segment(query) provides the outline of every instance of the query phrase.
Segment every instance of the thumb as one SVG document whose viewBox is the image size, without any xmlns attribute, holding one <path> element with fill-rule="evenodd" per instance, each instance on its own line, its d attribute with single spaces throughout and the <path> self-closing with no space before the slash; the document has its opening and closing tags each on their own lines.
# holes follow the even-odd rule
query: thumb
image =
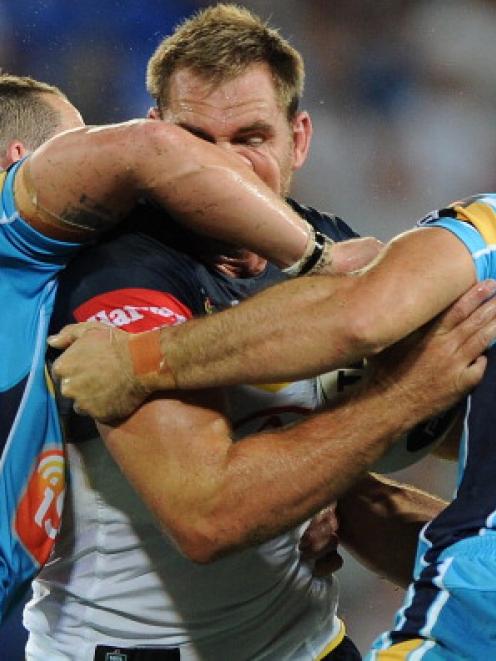
<svg viewBox="0 0 496 661">
<path fill-rule="evenodd" d="M 57 334 L 49 336 L 47 339 L 49 346 L 59 349 L 65 349 L 72 345 L 77 339 L 81 337 L 90 330 L 95 329 L 101 329 L 101 324 L 94 322 L 74 324 L 68 325 L 61 329 Z"/>
</svg>

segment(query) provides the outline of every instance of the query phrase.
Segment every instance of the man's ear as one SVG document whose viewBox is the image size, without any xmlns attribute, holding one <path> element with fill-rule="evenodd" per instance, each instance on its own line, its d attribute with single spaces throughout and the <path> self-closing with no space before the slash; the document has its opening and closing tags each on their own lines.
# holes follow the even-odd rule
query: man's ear
<svg viewBox="0 0 496 661">
<path fill-rule="evenodd" d="M 292 121 L 293 143 L 293 170 L 298 170 L 305 162 L 309 151 L 313 130 L 312 122 L 308 112 L 304 111 L 298 113 Z"/>
<path fill-rule="evenodd" d="M 21 141 L 13 140 L 8 146 L 4 153 L 0 158 L 0 167 L 4 169 L 8 168 L 12 164 L 17 162 L 26 156 L 29 151 Z"/>
<path fill-rule="evenodd" d="M 157 106 L 153 106 L 148 110 L 147 117 L 149 119 L 160 120 L 161 118 L 159 109 Z"/>
</svg>

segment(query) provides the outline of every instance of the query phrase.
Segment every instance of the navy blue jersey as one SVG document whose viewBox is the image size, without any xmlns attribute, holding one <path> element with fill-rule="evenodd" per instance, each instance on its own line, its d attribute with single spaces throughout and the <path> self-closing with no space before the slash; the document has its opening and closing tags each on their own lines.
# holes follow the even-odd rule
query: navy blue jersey
<svg viewBox="0 0 496 661">
<path fill-rule="evenodd" d="M 69 438 L 80 442 L 69 444 L 71 488 L 62 528 L 52 560 L 34 584 L 34 597 L 24 616 L 31 633 L 30 642 L 35 653 L 56 651 L 61 658 L 78 650 L 84 658 L 92 658 L 94 645 L 159 645 L 180 647 L 180 659 L 256 659 L 317 659 L 340 644 L 345 630 L 336 613 L 337 587 L 333 581 L 315 578 L 299 553 L 300 526 L 262 544 L 199 568 L 176 549 L 134 493 L 98 439 L 95 429 L 81 429 L 82 417 L 70 415 Z M 201 262 L 193 253 L 203 254 L 208 242 L 203 239 L 194 247 L 195 237 L 160 218 L 160 225 L 154 222 L 155 210 L 140 206 L 134 217 L 137 227 L 127 234 L 120 233 L 76 258 L 62 277 L 54 317 L 54 330 L 67 322 L 93 319 L 132 332 L 184 322 L 191 318 L 226 308 L 285 277 L 271 264 L 254 278 L 230 278 Z M 253 432 L 284 426 L 310 413 L 322 402 L 315 378 L 294 383 L 239 385 L 225 390 L 224 412 L 231 425 L 233 442 Z M 308 212 L 337 239 L 354 235 L 342 222 Z"/>
<path fill-rule="evenodd" d="M 113 233 L 102 242 L 83 251 L 65 271 L 60 280 L 58 297 L 52 319 L 51 332 L 55 332 L 68 323 L 79 321 L 97 321 L 113 325 L 130 332 L 140 332 L 166 325 L 174 325 L 192 318 L 224 309 L 235 304 L 254 293 L 283 280 L 286 276 L 270 262 L 261 274 L 248 278 L 231 278 L 204 264 L 194 254 L 205 250 L 205 239 L 184 230 L 172 221 L 164 222 L 164 212 L 150 204 L 140 204 L 130 218 L 125 227 Z M 290 201 L 292 207 L 320 231 L 336 241 L 357 237 L 356 233 L 342 220 Z M 95 435 L 93 422 L 72 414 L 72 407 L 66 402 L 61 402 L 61 411 L 66 415 L 66 427 L 70 440 L 81 440 Z"/>
</svg>

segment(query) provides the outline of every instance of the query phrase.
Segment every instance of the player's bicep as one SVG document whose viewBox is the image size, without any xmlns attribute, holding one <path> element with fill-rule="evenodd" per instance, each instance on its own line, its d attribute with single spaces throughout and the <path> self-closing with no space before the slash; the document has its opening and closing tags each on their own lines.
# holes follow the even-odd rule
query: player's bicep
<svg viewBox="0 0 496 661">
<path fill-rule="evenodd" d="M 124 144 L 119 145 L 119 129 L 118 125 L 105 128 L 98 132 L 88 128 L 75 129 L 54 137 L 33 152 L 20 168 L 15 184 L 15 195 L 17 204 L 22 217 L 37 230 L 49 237 L 64 241 L 80 241 L 93 238 L 99 233 L 112 227 L 131 207 L 136 198 L 136 192 L 127 179 L 129 171 L 121 167 L 115 156 L 119 148 L 126 149 Z"/>
<path fill-rule="evenodd" d="M 476 273 L 472 258 L 467 248 L 456 236 L 442 228 L 423 228 L 406 232 L 390 242 L 373 266 L 365 269 L 358 275 L 348 304 L 353 312 L 354 319 L 371 345 L 380 348 L 390 345 L 414 331 L 445 309 L 472 285 L 476 282 Z"/>
<path fill-rule="evenodd" d="M 229 423 L 221 411 L 223 402 L 218 393 L 208 392 L 176 398 L 174 394 L 169 395 L 161 394 L 146 402 L 130 417 L 115 425 L 98 425 L 101 436 L 114 459 L 145 502 L 156 514 L 164 525 L 172 530 L 181 525 L 180 518 L 198 511 L 218 492 L 219 481 L 231 443 Z"/>
</svg>

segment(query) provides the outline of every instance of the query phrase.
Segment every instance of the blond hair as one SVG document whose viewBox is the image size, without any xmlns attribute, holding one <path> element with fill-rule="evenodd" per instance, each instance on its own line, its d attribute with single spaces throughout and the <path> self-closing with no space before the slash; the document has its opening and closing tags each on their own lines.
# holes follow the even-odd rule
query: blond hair
<svg viewBox="0 0 496 661">
<path fill-rule="evenodd" d="M 43 97 L 47 94 L 52 94 L 67 99 L 64 93 L 56 87 L 27 76 L 18 76 L 4 73 L 0 73 L 0 151 L 5 151 L 12 140 L 20 140 L 29 151 L 34 150 L 55 134 L 60 122 L 60 115 Z"/>
<path fill-rule="evenodd" d="M 278 98 L 289 119 L 295 116 L 303 92 L 304 78 L 304 64 L 301 56 L 280 34 L 247 9 L 231 4 L 222 3 L 199 11 L 176 28 L 173 34 L 164 39 L 149 60 L 147 71 L 147 89 L 160 108 L 167 107 L 170 78 L 175 71 L 184 68 L 189 69 L 215 86 L 232 79 L 241 74 L 252 64 L 266 63 L 270 69 Z"/>
</svg>

